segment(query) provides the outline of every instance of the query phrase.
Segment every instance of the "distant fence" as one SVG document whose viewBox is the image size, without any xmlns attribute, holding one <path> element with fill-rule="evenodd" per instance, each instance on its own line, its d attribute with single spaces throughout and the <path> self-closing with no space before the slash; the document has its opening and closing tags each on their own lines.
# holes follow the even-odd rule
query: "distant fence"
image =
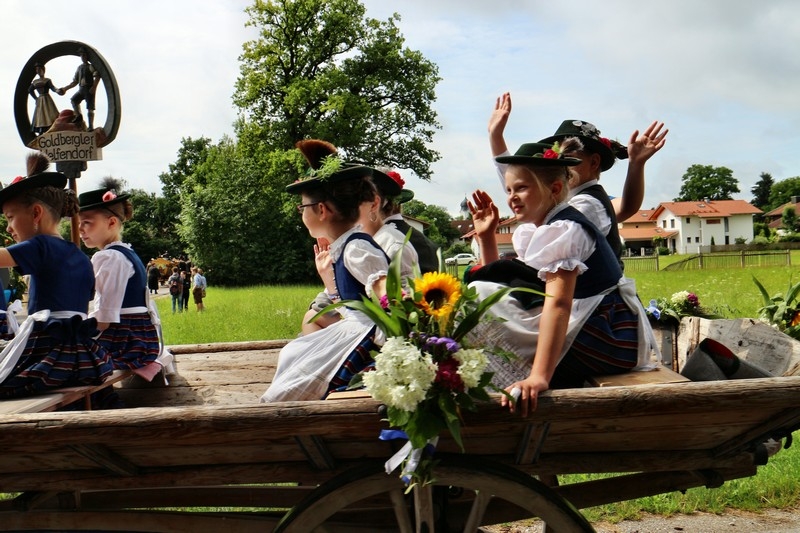
<svg viewBox="0 0 800 533">
<path fill-rule="evenodd" d="M 459 275 L 459 266 L 455 263 L 451 264 L 445 264 L 445 271 L 446 273 L 451 275 L 460 280 Z"/>
<path fill-rule="evenodd" d="M 621 257 L 625 267 L 625 273 L 652 271 L 659 271 L 659 256 L 657 255 Z"/>
<path fill-rule="evenodd" d="M 791 266 L 791 260 L 790 249 L 778 251 L 742 251 L 738 253 L 697 254 L 668 266 L 664 270 L 691 270 L 711 268 L 711 269 L 777 266 Z"/>
</svg>

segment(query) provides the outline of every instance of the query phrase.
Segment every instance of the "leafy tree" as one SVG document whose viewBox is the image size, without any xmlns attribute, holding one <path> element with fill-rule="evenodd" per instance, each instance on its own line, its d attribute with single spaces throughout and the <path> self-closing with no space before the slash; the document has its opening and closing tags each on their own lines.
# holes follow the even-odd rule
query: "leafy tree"
<svg viewBox="0 0 800 533">
<path fill-rule="evenodd" d="M 181 138 L 181 145 L 178 151 L 177 159 L 174 163 L 170 164 L 168 172 L 160 174 L 159 178 L 162 184 L 162 192 L 164 197 L 170 201 L 175 202 L 179 213 L 180 199 L 180 190 L 185 180 L 192 175 L 196 167 L 206 160 L 211 143 L 211 140 L 205 137 L 195 139 L 189 138 Z"/>
<path fill-rule="evenodd" d="M 242 112 L 237 128 L 238 139 L 250 150 L 257 151 L 264 146 L 271 150 L 287 150 L 302 138 L 319 138 L 332 141 L 350 158 L 390 167 L 410 169 L 426 180 L 431 175 L 430 164 L 439 159 L 439 154 L 427 147 L 439 125 L 431 105 L 435 98 L 435 86 L 439 80 L 437 67 L 419 52 L 404 48 L 404 40 L 395 23 L 400 19 L 396 14 L 385 21 L 365 18 L 365 7 L 357 0 L 258 0 L 245 11 L 250 17 L 247 25 L 258 29 L 260 37 L 244 44 L 240 70 L 233 99 Z"/>
<path fill-rule="evenodd" d="M 274 190 L 268 193 L 270 176 L 299 175 L 297 152 L 274 152 L 265 160 L 256 160 L 241 153 L 234 142 L 229 139 L 209 148 L 206 160 L 187 178 L 182 187 L 181 235 L 194 262 L 203 267 L 210 282 L 219 285 L 250 285 L 258 283 L 276 283 L 312 279 L 316 275 L 313 264 L 312 243 L 296 211 L 297 198 Z"/>
<path fill-rule="evenodd" d="M 682 178 L 683 183 L 679 195 L 674 201 L 696 201 L 705 199 L 712 200 L 727 200 L 732 198 L 732 194 L 740 192 L 738 181 L 734 177 L 731 169 L 724 167 L 714 167 L 710 165 L 702 165 L 696 164 L 689 167 Z"/>
<path fill-rule="evenodd" d="M 798 217 L 795 208 L 788 205 L 782 212 L 782 217 L 781 222 L 784 229 L 791 232 L 796 232 L 798 227 Z"/>
<path fill-rule="evenodd" d="M 769 210 L 777 208 L 786 203 L 790 202 L 793 196 L 800 196 L 800 176 L 796 177 L 788 178 L 775 183 L 771 188 L 769 200 Z"/>
<path fill-rule="evenodd" d="M 175 209 L 171 202 L 165 198 L 140 189 L 132 189 L 125 192 L 131 194 L 131 201 L 134 207 L 133 218 L 125 223 L 123 236 L 125 241 L 131 244 L 134 250 L 146 265 L 150 259 L 165 255 L 176 258 L 186 250 L 177 230 Z"/>
<path fill-rule="evenodd" d="M 751 204 L 765 212 L 769 211 L 765 207 L 769 206 L 769 200 L 771 189 L 774 183 L 772 176 L 766 172 L 761 172 L 759 181 L 751 188 L 751 192 L 754 196 Z M 763 219 L 763 215 L 757 215 L 754 220 L 759 220 Z"/>
<path fill-rule="evenodd" d="M 421 201 L 415 199 L 403 204 L 403 214 L 405 214 L 425 221 L 431 224 L 428 229 L 426 235 L 433 241 L 444 249 L 450 246 L 452 242 L 460 237 L 458 230 L 451 225 L 452 218 L 444 207 L 433 205 L 428 205 Z"/>
</svg>

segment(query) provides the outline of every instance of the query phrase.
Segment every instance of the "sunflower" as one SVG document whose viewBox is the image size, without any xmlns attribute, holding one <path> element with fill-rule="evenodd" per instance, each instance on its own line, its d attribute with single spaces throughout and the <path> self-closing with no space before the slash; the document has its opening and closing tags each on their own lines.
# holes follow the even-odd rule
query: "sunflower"
<svg viewBox="0 0 800 533">
<path fill-rule="evenodd" d="M 424 274 L 422 278 L 416 279 L 414 283 L 415 291 L 422 295 L 419 304 L 425 312 L 427 314 L 437 319 L 446 318 L 452 313 L 454 305 L 457 303 L 461 296 L 461 284 L 456 278 L 449 274 L 438 272 L 429 272 Z"/>
<path fill-rule="evenodd" d="M 796 311 L 794 315 L 790 324 L 791 328 L 795 326 L 800 325 L 800 311 Z"/>
</svg>

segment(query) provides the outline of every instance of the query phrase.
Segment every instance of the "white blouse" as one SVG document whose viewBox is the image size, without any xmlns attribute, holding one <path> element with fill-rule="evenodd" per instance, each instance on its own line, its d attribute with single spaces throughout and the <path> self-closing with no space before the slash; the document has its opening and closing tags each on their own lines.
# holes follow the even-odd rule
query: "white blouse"
<svg viewBox="0 0 800 533">
<path fill-rule="evenodd" d="M 344 246 L 348 237 L 354 233 L 363 231 L 361 225 L 356 225 L 336 239 L 330 246 L 329 250 L 332 261 L 336 261 L 343 255 L 344 265 L 354 278 L 364 285 L 368 296 L 372 295 L 372 285 L 378 280 L 387 275 L 389 264 L 382 250 L 374 246 L 364 239 L 354 239 Z"/>
<path fill-rule="evenodd" d="M 373 238 L 382 248 L 389 258 L 391 263 L 398 251 L 402 248 L 401 265 L 401 279 L 413 276 L 414 268 L 418 263 L 418 255 L 413 246 L 409 243 L 405 243 L 405 236 L 397 229 L 392 225 L 384 224 L 375 234 Z"/>
<path fill-rule="evenodd" d="M 120 319 L 120 313 L 123 299 L 127 286 L 128 281 L 134 274 L 134 267 L 120 251 L 108 248 L 112 246 L 123 246 L 130 249 L 130 245 L 116 240 L 94 254 L 91 260 L 95 274 L 95 297 L 90 308 L 89 316 L 96 318 L 98 322 L 111 323 L 118 323 Z"/>
</svg>

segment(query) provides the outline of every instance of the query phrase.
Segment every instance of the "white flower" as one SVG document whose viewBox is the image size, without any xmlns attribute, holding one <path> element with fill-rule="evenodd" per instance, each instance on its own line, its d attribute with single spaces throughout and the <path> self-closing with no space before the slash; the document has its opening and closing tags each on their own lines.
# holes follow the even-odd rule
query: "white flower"
<svg viewBox="0 0 800 533">
<path fill-rule="evenodd" d="M 437 366 L 432 360 L 430 355 L 421 353 L 418 349 L 401 337 L 390 337 L 375 357 L 375 370 L 364 374 L 364 385 L 373 398 L 389 406 L 411 412 L 415 410 L 417 406 L 425 397 L 432 384 L 436 374 Z"/>
<path fill-rule="evenodd" d="M 685 304 L 688 300 L 689 292 L 687 291 L 681 291 L 673 294 L 670 299 L 672 304 L 677 305 L 681 305 Z"/>
<path fill-rule="evenodd" d="M 452 356 L 459 361 L 458 373 L 467 388 L 476 387 L 480 381 L 480 379 L 488 363 L 488 359 L 483 350 L 477 349 L 461 349 Z"/>
</svg>

